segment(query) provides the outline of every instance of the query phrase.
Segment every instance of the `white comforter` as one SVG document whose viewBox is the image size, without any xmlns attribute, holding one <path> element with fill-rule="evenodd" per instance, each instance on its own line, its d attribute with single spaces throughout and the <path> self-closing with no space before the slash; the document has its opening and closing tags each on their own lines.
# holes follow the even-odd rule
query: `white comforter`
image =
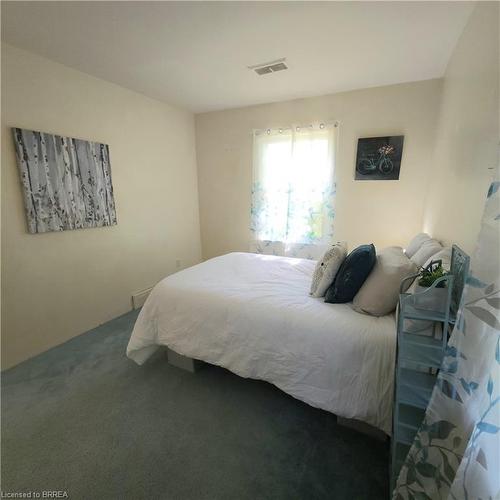
<svg viewBox="0 0 500 500">
<path fill-rule="evenodd" d="M 291 395 L 309 404 L 332 412 L 340 416 L 362 420 L 390 433 L 391 423 L 395 345 L 395 321 L 393 315 L 377 318 L 357 313 L 347 304 L 327 304 L 321 299 L 309 297 L 308 293 L 315 262 L 301 259 L 242 253 L 231 253 L 205 262 L 169 276 L 156 285 L 140 313 L 127 348 L 127 355 L 141 365 L 162 344 L 181 354 L 227 368 L 240 376 L 266 380 Z"/>
</svg>

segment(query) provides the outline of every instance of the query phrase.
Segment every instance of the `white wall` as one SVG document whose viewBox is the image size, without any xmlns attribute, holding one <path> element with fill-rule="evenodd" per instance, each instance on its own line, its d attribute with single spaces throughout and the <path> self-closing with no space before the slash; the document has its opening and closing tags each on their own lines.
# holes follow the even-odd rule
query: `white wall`
<svg viewBox="0 0 500 500">
<path fill-rule="evenodd" d="M 424 229 L 447 243 L 456 242 L 468 253 L 473 252 L 479 228 L 487 190 L 493 171 L 488 169 L 498 165 L 499 124 L 499 5 L 495 2 L 478 2 L 452 55 L 445 74 L 434 161 L 435 167 L 427 201 L 424 223 Z"/>
<path fill-rule="evenodd" d="M 2 333 L 2 367 L 6 368 L 130 310 L 130 293 L 150 286 L 175 270 L 175 259 L 181 259 L 184 267 L 200 261 L 200 243 L 193 115 L 189 113 L 4 44 L 2 48 Z M 118 226 L 32 235 L 27 233 L 22 196 L 10 130 L 12 126 L 38 130 L 109 143 Z"/>
<path fill-rule="evenodd" d="M 373 242 L 380 247 L 396 244 L 404 246 L 422 227 L 425 196 L 429 178 L 433 173 L 431 166 L 436 121 L 441 89 L 441 79 L 421 82 L 374 88 L 324 96 L 196 115 L 196 141 L 203 257 L 208 258 L 231 251 L 244 251 L 248 250 L 252 160 L 252 129 L 285 126 L 295 123 L 305 124 L 312 121 L 341 120 L 336 172 L 337 184 L 337 200 L 335 238 L 348 241 L 350 249 L 359 244 Z M 401 172 L 399 181 L 354 181 L 354 174 L 357 139 L 362 136 L 405 135 Z"/>
<path fill-rule="evenodd" d="M 197 115 L 196 120 L 197 182 L 194 125 L 191 114 L 2 43 L 2 365 L 6 368 L 129 310 L 131 292 L 148 287 L 175 270 L 175 261 L 181 258 L 183 267 L 200 261 L 200 227 L 204 258 L 248 248 L 252 152 L 252 129 L 338 119 L 341 123 L 337 165 L 337 200 L 336 239 L 348 240 L 350 247 L 373 241 L 378 247 L 404 243 L 423 228 L 445 242 L 458 242 L 468 253 L 473 250 L 492 167 L 497 164 L 499 95 L 498 86 L 498 3 L 479 2 L 450 60 L 444 79 L 383 87 Z M 12 125 L 109 143 L 118 222 L 115 227 L 32 235 L 27 234 L 21 192 L 10 130 Z M 404 133 L 405 141 L 400 181 L 353 181 L 357 138 Z"/>
</svg>

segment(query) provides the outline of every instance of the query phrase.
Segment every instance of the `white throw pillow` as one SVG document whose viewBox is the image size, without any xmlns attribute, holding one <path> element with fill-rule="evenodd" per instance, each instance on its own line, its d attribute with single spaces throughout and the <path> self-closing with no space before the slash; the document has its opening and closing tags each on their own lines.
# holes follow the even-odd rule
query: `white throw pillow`
<svg viewBox="0 0 500 500">
<path fill-rule="evenodd" d="M 414 255 L 421 247 L 424 242 L 429 240 L 432 238 L 426 233 L 419 233 L 412 239 L 405 250 L 405 254 L 410 258 L 414 256 Z"/>
<path fill-rule="evenodd" d="M 357 311 L 375 316 L 382 316 L 391 313 L 395 309 L 398 302 L 400 285 L 403 278 L 418 272 L 417 265 L 408 258 L 404 253 L 402 247 L 389 247 L 380 251 L 377 255 L 377 259 L 374 268 L 354 298 L 352 308 Z M 406 288 L 412 283 L 408 280 Z"/>
<path fill-rule="evenodd" d="M 420 248 L 411 258 L 411 259 L 417 266 L 422 267 L 427 261 L 431 257 L 441 251 L 443 247 L 436 239 L 431 239 L 424 242 Z"/>
<path fill-rule="evenodd" d="M 449 271 L 451 266 L 451 259 L 452 247 L 443 247 L 440 251 L 433 255 L 424 263 L 423 267 L 425 268 L 433 261 L 442 260 L 442 266 L 445 270 Z"/>
<path fill-rule="evenodd" d="M 339 269 L 347 254 L 347 246 L 346 242 L 340 242 L 336 244 L 326 252 L 321 260 L 317 264 L 313 275 L 310 293 L 313 297 L 322 297 L 325 295 L 326 291 L 332 283 Z"/>
</svg>

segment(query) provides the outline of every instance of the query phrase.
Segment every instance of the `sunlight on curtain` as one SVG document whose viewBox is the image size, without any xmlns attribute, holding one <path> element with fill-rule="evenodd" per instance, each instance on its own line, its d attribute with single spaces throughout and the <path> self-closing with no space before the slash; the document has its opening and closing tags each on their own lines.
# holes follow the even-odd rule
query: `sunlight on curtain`
<svg viewBox="0 0 500 500">
<path fill-rule="evenodd" d="M 296 254 L 306 247 L 308 255 L 314 247 L 323 248 L 332 242 L 333 231 L 335 187 L 334 176 L 334 157 L 336 126 L 333 124 L 314 127 L 294 128 L 279 130 L 256 131 L 254 135 L 254 174 L 252 190 L 251 229 L 254 247 L 264 253 L 287 254 Z"/>
<path fill-rule="evenodd" d="M 394 500 L 428 499 L 471 500 L 500 499 L 500 258 L 500 182 L 492 182 L 489 190 L 480 233 L 475 253 L 471 261 L 471 271 L 466 283 L 458 316 L 424 420 L 401 470 L 393 496 Z"/>
</svg>

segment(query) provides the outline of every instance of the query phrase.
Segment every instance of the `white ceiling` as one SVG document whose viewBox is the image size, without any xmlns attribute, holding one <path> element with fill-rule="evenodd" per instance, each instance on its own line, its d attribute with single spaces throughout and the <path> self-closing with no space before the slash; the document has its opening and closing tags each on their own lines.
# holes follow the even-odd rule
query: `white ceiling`
<svg viewBox="0 0 500 500">
<path fill-rule="evenodd" d="M 474 6 L 469 2 L 149 2 L 2 2 L 2 40 L 72 67 L 163 101 L 170 102 L 197 112 L 229 108 L 376 86 L 441 77 L 454 47 Z M 290 70 L 259 77 L 246 66 L 286 57 Z"/>
</svg>

